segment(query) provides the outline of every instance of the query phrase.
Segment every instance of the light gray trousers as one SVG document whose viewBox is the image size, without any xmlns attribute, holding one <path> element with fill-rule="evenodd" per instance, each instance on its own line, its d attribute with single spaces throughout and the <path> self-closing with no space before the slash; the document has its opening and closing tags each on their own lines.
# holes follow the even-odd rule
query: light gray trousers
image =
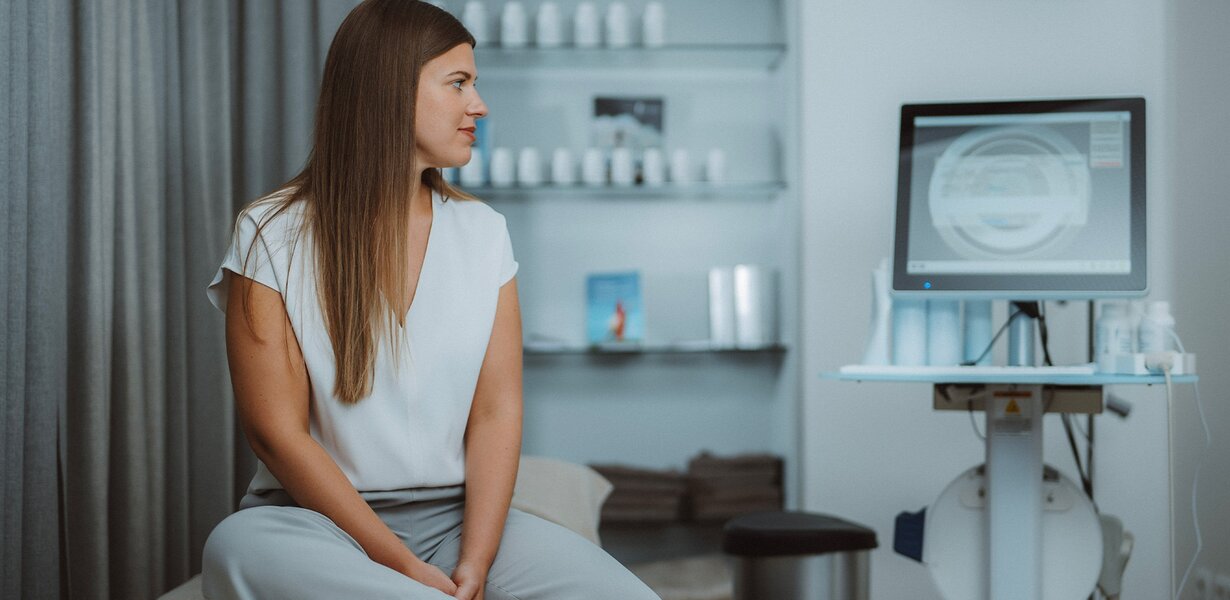
<svg viewBox="0 0 1230 600">
<path fill-rule="evenodd" d="M 203 551 L 203 594 L 212 600 L 359 599 L 446 600 L 451 597 L 371 560 L 356 541 L 322 514 L 296 506 L 283 490 L 244 497 L 240 510 L 224 519 L 212 532 Z M 485 598 L 489 600 L 658 600 L 658 596 L 603 550 L 569 529 L 514 509 L 508 515 L 502 541 L 488 575 Z M 361 493 L 365 500 L 416 556 L 450 574 L 458 561 L 464 503 L 464 486 Z"/>
</svg>

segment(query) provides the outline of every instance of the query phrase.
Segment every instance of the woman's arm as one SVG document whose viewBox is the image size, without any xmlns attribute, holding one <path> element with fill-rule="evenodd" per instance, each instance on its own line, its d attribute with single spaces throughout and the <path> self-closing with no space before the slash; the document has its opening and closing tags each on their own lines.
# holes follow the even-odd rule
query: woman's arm
<svg viewBox="0 0 1230 600">
<path fill-rule="evenodd" d="M 466 498 L 459 563 L 452 577 L 458 585 L 457 598 L 481 598 L 485 579 L 499 546 L 511 500 L 520 458 L 522 415 L 522 332 L 515 278 L 501 287 L 492 333 L 477 383 L 465 437 L 466 465 Z"/>
<path fill-rule="evenodd" d="M 305 363 L 280 294 L 247 278 L 226 272 L 231 281 L 226 314 L 227 353 L 239 417 L 246 436 L 255 453 L 299 505 L 323 514 L 354 538 L 373 560 L 446 593 L 456 593 L 456 586 L 443 572 L 417 558 L 379 518 L 362 498 L 328 453 L 309 434 L 310 385 Z M 252 312 L 251 329 L 244 313 L 244 295 L 250 290 L 246 307 Z"/>
</svg>

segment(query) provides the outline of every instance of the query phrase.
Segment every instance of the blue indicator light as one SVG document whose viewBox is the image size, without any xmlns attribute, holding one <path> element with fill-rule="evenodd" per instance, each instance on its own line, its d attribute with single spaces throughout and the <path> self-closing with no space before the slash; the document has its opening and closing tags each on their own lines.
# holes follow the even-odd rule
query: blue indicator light
<svg viewBox="0 0 1230 600">
<path fill-rule="evenodd" d="M 930 281 L 926 281 L 923 285 L 924 289 L 931 289 L 932 287 L 932 285 Z"/>
</svg>

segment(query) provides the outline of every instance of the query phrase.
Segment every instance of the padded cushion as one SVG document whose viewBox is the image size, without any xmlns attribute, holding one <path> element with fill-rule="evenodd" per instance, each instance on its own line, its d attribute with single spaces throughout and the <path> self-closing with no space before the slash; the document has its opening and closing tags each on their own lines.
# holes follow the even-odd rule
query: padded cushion
<svg viewBox="0 0 1230 600">
<path fill-rule="evenodd" d="M 812 555 L 873 549 L 878 546 L 875 531 L 860 525 L 831 516 L 801 512 L 779 512 L 750 513 L 730 520 L 724 527 L 723 550 L 728 554 L 750 557 L 765 557 L 799 555 Z"/>
</svg>

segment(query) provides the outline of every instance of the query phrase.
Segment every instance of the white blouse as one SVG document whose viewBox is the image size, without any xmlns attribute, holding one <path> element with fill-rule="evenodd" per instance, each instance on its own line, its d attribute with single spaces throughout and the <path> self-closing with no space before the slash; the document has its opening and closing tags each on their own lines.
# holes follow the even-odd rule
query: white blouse
<svg viewBox="0 0 1230 600">
<path fill-rule="evenodd" d="M 243 275 L 281 293 L 305 362 L 311 385 L 310 434 L 323 446 L 359 492 L 453 485 L 464 483 L 463 438 L 477 381 L 493 326 L 499 290 L 518 271 L 504 217 L 480 201 L 444 199 L 432 192 L 433 219 L 421 273 L 405 323 L 408 330 L 397 362 L 386 339 L 376 347 L 372 394 L 353 405 L 344 405 L 333 396 L 336 373 L 334 355 L 315 289 L 314 254 L 310 233 L 294 237 L 302 222 L 303 204 L 297 203 L 265 224 L 245 272 L 242 266 L 255 237 L 257 224 L 273 207 L 277 194 L 257 202 L 239 218 L 232 244 L 206 293 L 213 305 L 225 313 L 228 294 L 223 269 Z M 261 463 L 248 491 L 259 492 L 283 487 Z"/>
</svg>

